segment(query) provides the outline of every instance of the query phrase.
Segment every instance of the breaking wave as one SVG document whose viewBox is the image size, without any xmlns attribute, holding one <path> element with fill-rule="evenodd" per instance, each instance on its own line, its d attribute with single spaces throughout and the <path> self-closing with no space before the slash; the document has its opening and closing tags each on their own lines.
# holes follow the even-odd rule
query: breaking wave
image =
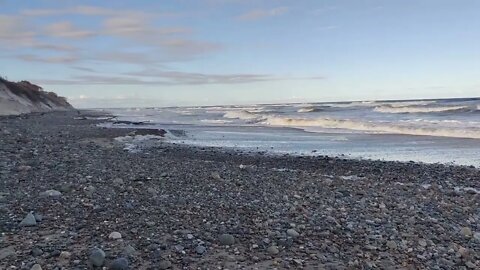
<svg viewBox="0 0 480 270">
<path fill-rule="evenodd" d="M 296 111 L 299 113 L 303 113 L 316 112 L 320 112 L 325 110 L 324 108 L 320 107 L 303 107 L 305 108 L 301 108 Z M 325 107 L 324 105 L 323 107 Z"/>
<path fill-rule="evenodd" d="M 344 119 L 322 118 L 311 119 L 295 118 L 269 117 L 261 123 L 274 126 L 286 126 L 303 128 L 308 127 L 312 127 L 332 129 L 341 129 L 358 131 L 362 131 L 368 133 L 402 134 L 409 135 L 436 136 L 442 137 L 469 138 L 480 139 L 480 128 L 459 129 L 450 127 L 426 126 L 407 124 L 396 124 L 385 122 L 363 122 Z"/>
<path fill-rule="evenodd" d="M 224 114 L 224 117 L 227 118 L 232 119 L 251 120 L 258 119 L 260 116 L 250 112 L 243 110 L 239 110 L 237 111 L 229 111 Z"/>
</svg>

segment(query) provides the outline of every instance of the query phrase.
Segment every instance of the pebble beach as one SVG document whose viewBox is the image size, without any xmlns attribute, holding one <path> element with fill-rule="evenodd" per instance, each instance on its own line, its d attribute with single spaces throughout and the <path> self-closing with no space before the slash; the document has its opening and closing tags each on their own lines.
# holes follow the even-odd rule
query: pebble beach
<svg viewBox="0 0 480 270">
<path fill-rule="evenodd" d="M 135 129 L 119 128 L 101 128 L 98 113 L 79 111 L 0 117 L 0 269 L 286 269 L 480 269 L 480 171 L 476 167 L 417 163 L 346 159 L 322 156 L 270 155 L 263 153 L 178 145 L 161 138 L 137 151 L 126 150 L 125 143 L 115 138 L 135 135 Z"/>
</svg>

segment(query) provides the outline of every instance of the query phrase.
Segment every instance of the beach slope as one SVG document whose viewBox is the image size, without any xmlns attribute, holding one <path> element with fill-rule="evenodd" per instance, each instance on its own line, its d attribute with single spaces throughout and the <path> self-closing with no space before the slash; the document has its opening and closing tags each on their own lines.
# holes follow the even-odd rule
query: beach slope
<svg viewBox="0 0 480 270">
<path fill-rule="evenodd" d="M 38 263 L 43 269 L 88 269 L 93 265 L 109 266 L 115 269 L 180 269 L 475 269 L 480 268 L 480 171 L 473 167 L 351 160 L 323 157 L 266 156 L 259 153 L 242 153 L 217 149 L 180 146 L 166 142 L 159 136 L 155 145 L 135 152 L 125 150 L 125 144 L 113 139 L 131 134 L 132 130 L 98 128 L 91 114 L 81 118 L 75 112 L 55 112 L 43 114 L 0 118 L 0 269 L 29 269 Z"/>
</svg>

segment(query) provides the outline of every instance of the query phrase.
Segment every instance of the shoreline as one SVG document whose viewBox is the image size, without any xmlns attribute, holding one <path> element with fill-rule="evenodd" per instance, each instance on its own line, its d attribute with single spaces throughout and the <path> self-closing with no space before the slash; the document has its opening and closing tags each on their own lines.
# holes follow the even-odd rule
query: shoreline
<svg viewBox="0 0 480 270">
<path fill-rule="evenodd" d="M 0 268 L 25 265 L 28 270 L 37 262 L 46 270 L 59 266 L 68 269 L 89 269 L 91 248 L 97 247 L 106 252 L 105 266 L 120 258 L 126 258 L 132 269 L 202 268 L 281 269 L 287 268 L 322 269 L 381 268 L 432 268 L 441 264 L 448 269 L 480 267 L 480 216 L 479 210 L 480 170 L 474 167 L 454 165 L 286 155 L 277 156 L 206 147 L 161 143 L 138 153 L 128 153 L 114 138 L 124 136 L 135 129 L 95 127 L 104 120 L 75 120 L 74 117 L 91 115 L 91 111 L 76 111 L 0 117 L 0 186 L 0 227 L 2 234 L 0 244 Z M 19 223 L 31 210 L 43 216 L 36 226 L 19 228 Z M 234 244 L 223 246 L 222 234 L 232 235 Z M 62 195 L 54 197 L 39 195 L 47 190 L 58 190 Z M 113 232 L 120 232 L 122 240 L 113 240 L 108 237 Z M 94 115 L 107 115 L 96 111 Z"/>
</svg>

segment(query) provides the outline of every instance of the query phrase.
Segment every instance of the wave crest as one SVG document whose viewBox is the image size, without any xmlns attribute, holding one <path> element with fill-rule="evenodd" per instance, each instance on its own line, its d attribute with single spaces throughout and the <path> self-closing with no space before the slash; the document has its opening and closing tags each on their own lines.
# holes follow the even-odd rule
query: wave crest
<svg viewBox="0 0 480 270">
<path fill-rule="evenodd" d="M 312 127 L 332 129 L 341 129 L 359 131 L 370 133 L 401 134 L 410 135 L 433 136 L 444 137 L 467 138 L 480 139 L 480 128 L 462 129 L 455 128 L 426 126 L 407 124 L 395 124 L 384 122 L 364 122 L 345 119 L 322 118 L 310 119 L 296 118 L 268 117 L 263 123 L 263 124 L 275 126 L 287 126 L 304 128 L 305 127 Z"/>
<path fill-rule="evenodd" d="M 449 112 L 468 111 L 472 109 L 468 106 L 447 106 L 433 107 L 411 106 L 399 107 L 391 106 L 387 105 L 389 106 L 379 106 L 374 108 L 374 111 L 382 113 L 426 113 Z"/>
<path fill-rule="evenodd" d="M 229 111 L 225 113 L 223 117 L 226 118 L 232 119 L 251 120 L 257 119 L 261 116 L 259 116 L 254 113 L 249 112 L 244 110 L 239 110 L 237 111 Z"/>
</svg>

